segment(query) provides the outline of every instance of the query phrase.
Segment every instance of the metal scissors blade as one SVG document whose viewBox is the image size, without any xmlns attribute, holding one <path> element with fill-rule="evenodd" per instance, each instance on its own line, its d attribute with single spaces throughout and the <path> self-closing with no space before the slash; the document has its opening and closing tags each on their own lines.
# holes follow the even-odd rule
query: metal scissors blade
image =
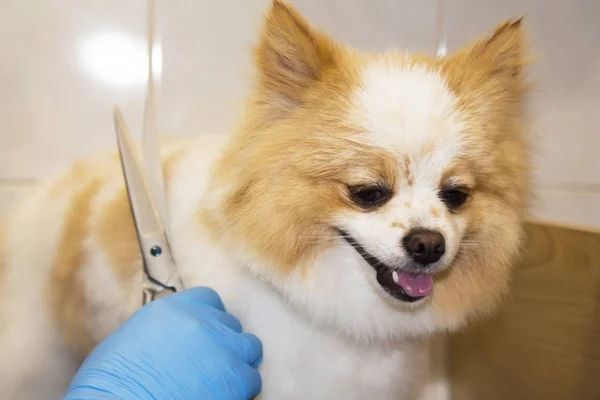
<svg viewBox="0 0 600 400">
<path fill-rule="evenodd" d="M 148 0 L 147 25 L 148 25 L 147 40 L 147 64 L 148 68 L 147 85 L 147 94 L 145 103 L 143 127 L 142 142 L 142 159 L 147 175 L 149 187 L 154 197 L 155 203 L 164 226 L 167 222 L 168 218 L 164 193 L 164 180 L 160 158 L 158 142 L 156 110 L 155 81 L 154 57 L 155 37 L 156 13 L 155 11 L 156 7 L 155 0 Z"/>
<path fill-rule="evenodd" d="M 146 177 L 126 124 L 118 107 L 114 109 L 115 127 L 123 171 L 131 208 L 136 228 L 144 265 L 145 278 L 144 285 L 144 303 L 151 301 L 155 294 L 159 293 L 165 289 L 176 291 L 183 290 L 183 286 L 175 265 L 162 221 Z"/>
</svg>

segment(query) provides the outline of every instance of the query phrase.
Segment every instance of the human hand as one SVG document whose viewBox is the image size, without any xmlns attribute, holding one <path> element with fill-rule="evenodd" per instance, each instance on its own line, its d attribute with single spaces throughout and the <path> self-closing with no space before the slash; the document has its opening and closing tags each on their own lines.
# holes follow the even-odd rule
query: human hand
<svg viewBox="0 0 600 400">
<path fill-rule="evenodd" d="M 97 346 L 83 364 L 73 380 L 63 400 L 108 398 L 133 399 L 251 399 L 261 391 L 261 378 L 256 368 L 262 361 L 262 344 L 256 336 L 243 332 L 240 322 L 226 311 L 218 294 L 212 289 L 197 287 L 156 300 L 140 309 L 118 329 Z"/>
</svg>

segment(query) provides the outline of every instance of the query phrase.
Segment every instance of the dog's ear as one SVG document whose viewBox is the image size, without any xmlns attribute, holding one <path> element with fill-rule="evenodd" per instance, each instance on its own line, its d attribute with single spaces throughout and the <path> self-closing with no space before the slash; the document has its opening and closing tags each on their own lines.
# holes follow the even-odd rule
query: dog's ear
<svg viewBox="0 0 600 400">
<path fill-rule="evenodd" d="M 441 61 L 449 87 L 459 96 L 462 105 L 473 110 L 508 121 L 511 115 L 518 116 L 523 112 L 528 92 L 534 87 L 534 83 L 529 81 L 525 75 L 525 67 L 532 62 L 527 53 L 527 44 L 526 37 L 523 27 L 523 18 L 506 21 L 497 27 L 492 34 L 463 47 L 453 54 Z"/>
<path fill-rule="evenodd" d="M 255 51 L 255 58 L 258 69 L 259 89 L 264 97 L 262 101 L 268 103 L 270 107 L 294 108 L 302 104 L 306 90 L 320 80 L 327 69 L 334 65 L 334 43 L 329 38 L 313 29 L 297 11 L 280 0 L 273 0 L 270 8 L 267 13 L 259 44 Z"/>
<path fill-rule="evenodd" d="M 522 26 L 523 17 L 518 19 L 506 21 L 495 29 L 492 35 L 479 41 L 471 50 L 469 56 L 474 63 L 482 64 L 488 67 L 488 72 L 493 76 L 509 78 L 515 78 L 520 76 L 524 65 L 524 36 Z"/>
<path fill-rule="evenodd" d="M 525 36 L 523 29 L 523 17 L 516 19 L 508 20 L 499 25 L 492 34 L 462 48 L 448 58 L 446 65 L 453 73 L 451 75 L 457 78 L 456 86 L 460 87 L 469 86 L 494 82 L 505 89 L 517 89 L 522 87 L 523 81 L 523 69 L 530 61 L 526 59 Z"/>
</svg>

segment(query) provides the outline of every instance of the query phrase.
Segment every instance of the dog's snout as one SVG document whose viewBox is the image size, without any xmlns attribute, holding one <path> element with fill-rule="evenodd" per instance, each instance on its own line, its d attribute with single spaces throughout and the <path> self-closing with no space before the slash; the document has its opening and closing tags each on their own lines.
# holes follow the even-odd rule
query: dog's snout
<svg viewBox="0 0 600 400">
<path fill-rule="evenodd" d="M 408 233 L 403 240 L 403 247 L 412 259 L 419 264 L 424 265 L 428 265 L 436 262 L 445 254 L 445 240 L 442 234 L 438 232 L 430 230 L 415 230 Z"/>
</svg>

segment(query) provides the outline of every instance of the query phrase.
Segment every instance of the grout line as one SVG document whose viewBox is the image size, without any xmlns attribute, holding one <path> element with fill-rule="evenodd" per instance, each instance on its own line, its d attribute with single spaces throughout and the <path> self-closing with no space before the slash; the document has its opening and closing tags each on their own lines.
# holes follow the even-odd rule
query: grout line
<svg viewBox="0 0 600 400">
<path fill-rule="evenodd" d="M 563 194 L 600 194 L 600 185 L 570 184 L 564 184 L 566 185 L 545 186 L 541 185 L 537 187 L 536 192 L 539 193 L 554 194 L 558 193 Z"/>
<path fill-rule="evenodd" d="M 35 179 L 26 179 L 6 178 L 0 178 L 0 186 L 19 187 L 30 186 L 39 183 L 39 180 Z"/>
</svg>

